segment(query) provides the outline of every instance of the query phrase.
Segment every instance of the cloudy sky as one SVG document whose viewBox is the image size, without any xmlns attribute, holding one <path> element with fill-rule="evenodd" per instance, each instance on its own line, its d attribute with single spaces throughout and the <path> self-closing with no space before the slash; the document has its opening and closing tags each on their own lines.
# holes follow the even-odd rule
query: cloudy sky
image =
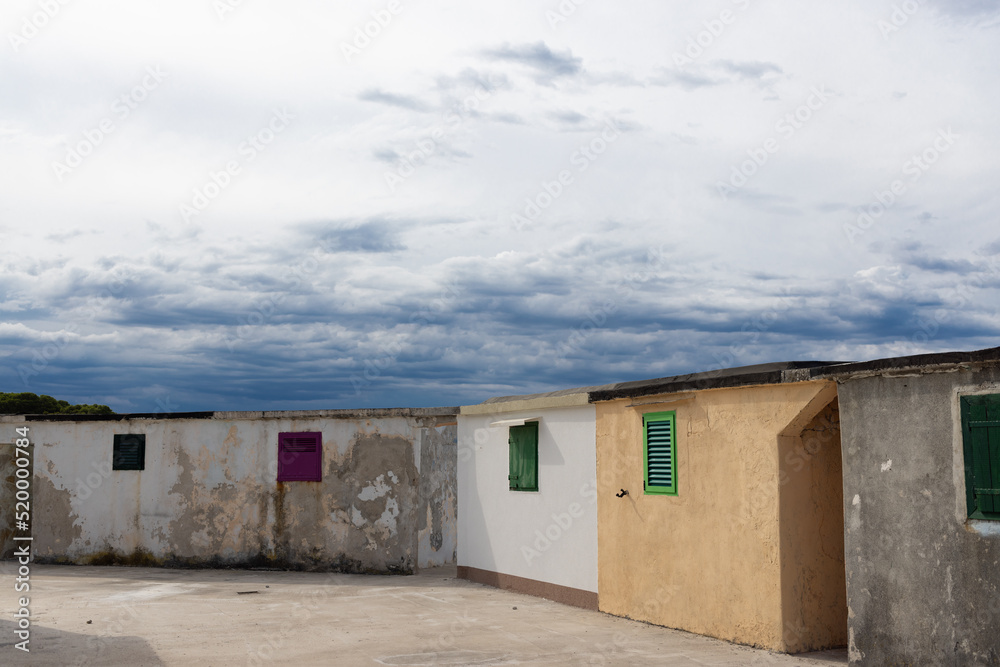
<svg viewBox="0 0 1000 667">
<path fill-rule="evenodd" d="M 0 390 L 49 393 L 73 401 L 107 403 L 120 412 L 456 405 L 490 397 L 792 359 L 859 359 L 1000 345 L 1000 124 L 1000 7 L 980 0 L 846 0 L 830 3 L 753 0 L 682 1 L 514 0 L 509 2 L 178 0 L 171 2 L 8 0 L 0 11 L 0 249 Z"/>
</svg>

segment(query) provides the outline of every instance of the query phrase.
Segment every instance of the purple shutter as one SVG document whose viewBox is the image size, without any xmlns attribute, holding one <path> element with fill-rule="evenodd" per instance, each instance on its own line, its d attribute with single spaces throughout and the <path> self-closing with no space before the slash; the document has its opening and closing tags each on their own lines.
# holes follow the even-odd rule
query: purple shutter
<svg viewBox="0 0 1000 667">
<path fill-rule="evenodd" d="M 278 464 L 277 481 L 322 481 L 322 440 L 320 432 L 296 432 L 294 433 L 279 433 Z"/>
</svg>

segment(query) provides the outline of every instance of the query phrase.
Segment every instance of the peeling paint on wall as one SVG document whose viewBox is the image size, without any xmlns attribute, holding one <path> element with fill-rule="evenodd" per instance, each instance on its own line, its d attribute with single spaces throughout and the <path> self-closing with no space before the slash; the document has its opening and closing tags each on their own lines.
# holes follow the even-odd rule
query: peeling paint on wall
<svg viewBox="0 0 1000 667">
<path fill-rule="evenodd" d="M 72 511 L 71 489 L 58 488 L 46 477 L 37 475 L 33 478 L 32 501 L 32 533 L 35 557 L 57 555 L 66 552 L 72 543 L 81 536 L 81 528 L 77 523 L 78 516 Z"/>
<path fill-rule="evenodd" d="M 420 456 L 420 499 L 421 505 L 418 509 L 418 567 L 437 566 L 456 562 L 457 542 L 457 425 L 438 426 L 424 425 L 417 432 Z"/>
<path fill-rule="evenodd" d="M 35 551 L 41 561 L 218 567 L 253 566 L 356 572 L 411 573 L 416 567 L 454 563 L 456 429 L 432 425 L 455 413 L 412 410 L 361 411 L 362 416 L 270 413 L 245 419 L 216 418 L 133 418 L 85 421 L 32 420 L 32 432 L 42 454 L 35 475 L 37 501 Z M 276 482 L 278 432 L 320 431 L 323 438 L 323 474 L 321 482 Z M 111 471 L 110 460 L 114 434 L 139 433 L 146 435 L 146 458 L 144 471 Z"/>
</svg>

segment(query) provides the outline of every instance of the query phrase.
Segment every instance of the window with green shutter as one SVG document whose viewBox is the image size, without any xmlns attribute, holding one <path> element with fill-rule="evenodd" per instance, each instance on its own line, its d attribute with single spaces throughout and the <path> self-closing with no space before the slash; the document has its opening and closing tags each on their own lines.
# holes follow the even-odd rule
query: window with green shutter
<svg viewBox="0 0 1000 667">
<path fill-rule="evenodd" d="M 988 395 L 964 396 L 960 398 L 968 513 L 969 518 L 1000 520 L 1000 394 Z"/>
<path fill-rule="evenodd" d="M 650 413 L 643 415 L 643 443 L 645 476 L 644 481 L 645 494 L 677 495 L 677 484 L 675 412 L 664 412 Z"/>
<path fill-rule="evenodd" d="M 538 422 L 528 422 L 523 425 L 509 427 L 509 489 L 517 491 L 538 491 Z"/>
</svg>

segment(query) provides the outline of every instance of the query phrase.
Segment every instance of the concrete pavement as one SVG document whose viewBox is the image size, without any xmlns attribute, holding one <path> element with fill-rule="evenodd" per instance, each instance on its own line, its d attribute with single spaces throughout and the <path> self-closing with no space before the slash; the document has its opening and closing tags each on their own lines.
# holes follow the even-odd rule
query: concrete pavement
<svg viewBox="0 0 1000 667">
<path fill-rule="evenodd" d="M 846 651 L 791 656 L 753 649 L 458 580 L 454 568 L 426 570 L 415 576 L 372 576 L 274 571 L 199 570 L 31 565 L 29 593 L 16 593 L 13 563 L 0 563 L 0 665 L 254 665 L 279 664 L 427 666 L 431 665 L 756 665 L 829 667 L 846 664 Z M 20 596 L 31 597 L 30 655 L 16 649 L 13 618 Z"/>
</svg>

